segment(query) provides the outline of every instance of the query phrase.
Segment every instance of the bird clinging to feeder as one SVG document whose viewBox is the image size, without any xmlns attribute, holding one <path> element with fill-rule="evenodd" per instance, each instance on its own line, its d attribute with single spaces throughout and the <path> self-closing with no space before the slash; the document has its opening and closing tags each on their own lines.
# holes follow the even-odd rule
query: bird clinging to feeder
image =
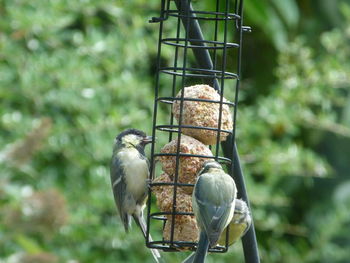
<svg viewBox="0 0 350 263">
<path fill-rule="evenodd" d="M 204 261 L 209 247 L 214 247 L 217 243 L 221 234 L 230 222 L 233 217 L 237 192 L 235 183 L 231 176 L 230 176 L 224 172 L 220 164 L 214 161 L 207 161 L 203 166 L 195 185 L 192 197 L 192 204 L 197 223 L 200 229 L 200 238 L 193 262 L 196 263 L 203 263 Z"/>
<path fill-rule="evenodd" d="M 147 198 L 148 189 L 149 163 L 145 155 L 144 148 L 148 143 L 152 142 L 153 138 L 147 135 L 142 131 L 134 129 L 129 129 L 122 132 L 116 137 L 113 152 L 110 169 L 110 173 L 113 193 L 115 201 L 118 211 L 126 232 L 127 232 L 131 224 L 131 217 L 132 217 L 141 230 L 146 239 L 146 224 L 143 217 L 143 211 L 145 207 L 145 203 Z M 156 262 L 159 262 L 160 254 L 156 249 L 152 249 L 151 251 Z"/>
</svg>

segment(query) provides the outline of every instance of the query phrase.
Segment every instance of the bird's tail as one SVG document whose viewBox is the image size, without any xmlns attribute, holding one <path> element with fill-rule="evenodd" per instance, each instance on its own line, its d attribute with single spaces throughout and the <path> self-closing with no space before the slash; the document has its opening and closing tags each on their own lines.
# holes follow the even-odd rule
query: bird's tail
<svg viewBox="0 0 350 263">
<path fill-rule="evenodd" d="M 205 232 L 203 231 L 201 231 L 197 251 L 196 249 L 195 255 L 193 261 L 193 263 L 204 263 L 209 246 L 209 241 Z"/>
<path fill-rule="evenodd" d="M 138 217 L 139 216 L 133 215 L 133 217 L 136 223 L 140 228 L 142 232 L 145 239 L 146 239 L 146 223 L 142 215 Z M 156 249 L 150 249 L 153 256 L 156 262 L 159 263 L 163 262 L 161 258 L 161 256 L 158 250 Z M 149 236 L 149 241 L 152 242 L 153 240 L 150 234 Z"/>
<path fill-rule="evenodd" d="M 193 253 L 192 253 L 183 261 L 181 262 L 184 263 L 192 263 L 194 259 L 195 255 L 194 251 Z"/>
</svg>

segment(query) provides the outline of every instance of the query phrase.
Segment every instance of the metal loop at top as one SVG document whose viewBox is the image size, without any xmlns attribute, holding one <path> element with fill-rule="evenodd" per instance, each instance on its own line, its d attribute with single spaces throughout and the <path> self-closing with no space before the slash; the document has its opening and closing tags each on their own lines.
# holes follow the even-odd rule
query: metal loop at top
<svg viewBox="0 0 350 263">
<path fill-rule="evenodd" d="M 240 16 L 234 13 L 215 12 L 205 11 L 193 11 L 195 10 L 190 11 L 188 15 L 182 14 L 184 13 L 180 14 L 178 10 L 168 10 L 164 12 L 169 16 L 180 18 L 184 18 L 187 19 L 187 18 L 199 20 L 211 20 L 215 21 L 222 20 L 239 20 Z"/>
</svg>

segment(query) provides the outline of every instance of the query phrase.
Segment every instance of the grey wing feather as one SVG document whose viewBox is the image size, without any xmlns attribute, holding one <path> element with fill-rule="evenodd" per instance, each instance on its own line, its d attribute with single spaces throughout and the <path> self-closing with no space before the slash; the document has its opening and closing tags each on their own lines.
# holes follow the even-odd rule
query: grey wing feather
<svg viewBox="0 0 350 263">
<path fill-rule="evenodd" d="M 223 202 L 221 206 L 217 206 L 211 205 L 209 200 L 207 200 L 206 190 L 201 189 L 202 185 L 200 178 L 197 182 L 197 185 L 195 195 L 197 202 L 199 213 L 199 219 L 208 237 L 211 246 L 215 245 L 220 236 L 220 235 L 226 226 L 228 218 L 230 214 L 231 207 L 230 206 L 234 199 L 234 195 L 231 200 L 226 201 L 228 202 Z"/>
<path fill-rule="evenodd" d="M 199 219 L 206 233 L 209 240 L 211 246 L 215 245 L 225 227 L 230 211 L 229 207 L 227 206 L 214 207 L 207 204 L 201 203 L 197 201 L 198 208 L 199 212 Z"/>
<path fill-rule="evenodd" d="M 202 224 L 205 229 L 207 229 L 208 228 L 215 213 L 215 208 L 214 206 L 210 206 L 206 201 L 203 201 L 197 198 L 196 200 L 198 208 L 198 213 L 199 211 L 198 217 L 200 224 Z"/>
<path fill-rule="evenodd" d="M 123 168 L 119 160 L 119 159 L 114 157 L 112 160 L 110 170 L 111 181 L 114 198 L 118 211 L 124 226 L 124 227 L 127 232 L 130 224 L 130 216 L 124 211 L 123 206 L 126 188 L 126 187 Z"/>
<path fill-rule="evenodd" d="M 202 182 L 201 178 L 200 176 L 196 183 L 195 191 L 195 195 L 196 203 L 198 207 L 198 210 L 197 221 L 202 228 L 204 228 L 205 232 L 208 233 L 210 224 L 213 216 L 214 216 L 215 212 L 215 207 L 210 205 L 205 195 L 203 196 L 205 193 L 204 189 L 202 189 L 204 186 Z"/>
<path fill-rule="evenodd" d="M 209 228 L 211 232 L 208 236 L 210 244 L 210 246 L 214 246 L 217 242 L 221 234 L 225 228 L 227 226 L 231 208 L 229 207 L 231 206 L 222 206 L 218 208 L 218 209 L 210 224 Z"/>
</svg>

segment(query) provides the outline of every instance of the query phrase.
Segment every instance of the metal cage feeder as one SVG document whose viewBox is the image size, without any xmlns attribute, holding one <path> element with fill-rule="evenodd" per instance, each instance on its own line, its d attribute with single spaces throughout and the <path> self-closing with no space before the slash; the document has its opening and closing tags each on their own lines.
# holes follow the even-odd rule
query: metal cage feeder
<svg viewBox="0 0 350 263">
<path fill-rule="evenodd" d="M 195 250 L 198 243 L 185 240 L 174 240 L 175 216 L 184 215 L 193 216 L 193 213 L 177 212 L 177 187 L 194 187 L 193 184 L 179 183 L 179 172 L 180 158 L 193 157 L 199 157 L 213 159 L 224 165 L 228 174 L 234 178 L 238 191 L 238 197 L 243 199 L 249 204 L 239 160 L 235 139 L 237 108 L 241 71 L 242 33 L 251 29 L 243 25 L 243 0 L 221 0 L 211 1 L 211 10 L 200 10 L 201 1 L 194 1 L 192 6 L 192 0 L 161 0 L 160 16 L 152 18 L 151 22 L 159 24 L 159 34 L 153 122 L 153 137 L 168 136 L 169 142 L 177 135 L 177 148 L 176 153 L 163 153 L 155 151 L 157 142 L 152 143 L 151 152 L 150 182 L 147 215 L 147 228 L 146 245 L 150 248 L 155 248 L 167 251 Z M 183 107 L 185 101 L 198 101 L 219 104 L 219 120 L 216 128 L 183 124 Z M 182 131 L 187 128 L 213 131 L 217 134 L 216 144 L 210 147 L 213 156 L 180 153 L 180 146 Z M 173 187 L 172 211 L 168 212 L 152 212 L 152 193 L 157 186 L 168 186 Z M 173 182 L 153 182 L 156 168 L 155 160 L 161 156 L 174 156 L 176 165 Z M 184 96 L 184 88 L 196 84 L 207 84 L 214 88 L 220 96 L 220 100 L 212 100 L 188 98 Z M 254 226 L 253 224 L 242 240 L 245 258 L 246 262 L 255 263 L 259 262 Z M 163 238 L 151 241 L 149 237 L 152 226 L 155 222 L 161 220 L 164 224 L 171 218 L 170 237 L 167 241 Z M 225 130 L 221 127 L 222 111 L 224 105 L 229 105 L 233 118 L 233 130 Z M 169 114 L 168 123 L 159 123 L 157 112 L 159 107 L 168 108 Z M 217 246 L 209 249 L 210 252 L 227 252 L 229 227 L 226 232 L 226 244 Z M 180 103 L 180 111 L 177 123 L 170 107 L 176 102 Z M 161 64 L 162 52 L 167 51 L 174 58 L 165 65 Z M 226 140 L 220 143 L 220 137 L 223 132 L 229 134 Z M 230 96 L 228 101 L 223 100 L 226 92 Z M 163 83 L 171 83 L 171 88 L 165 87 Z M 235 42 L 228 42 L 231 38 Z M 177 97 L 178 93 L 182 95 Z"/>
</svg>

